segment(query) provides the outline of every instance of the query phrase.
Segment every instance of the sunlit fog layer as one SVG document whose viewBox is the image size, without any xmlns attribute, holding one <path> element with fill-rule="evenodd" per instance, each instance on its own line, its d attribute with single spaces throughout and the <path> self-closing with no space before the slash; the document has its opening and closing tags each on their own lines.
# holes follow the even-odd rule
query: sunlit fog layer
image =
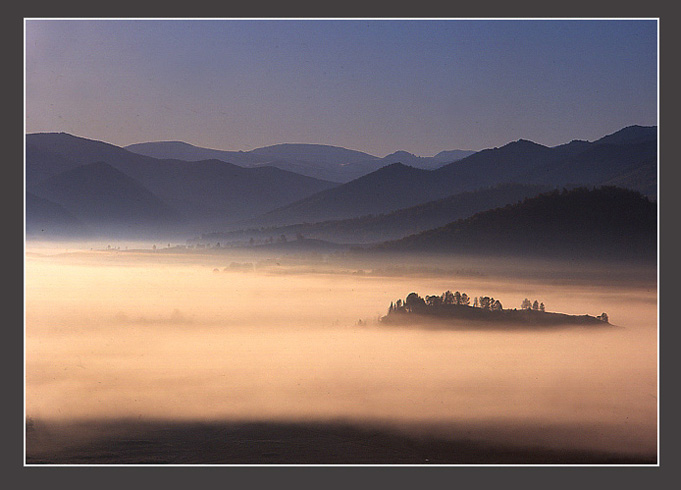
<svg viewBox="0 0 681 490">
<path fill-rule="evenodd" d="M 472 427 L 532 427 L 544 444 L 563 444 L 633 452 L 654 451 L 657 443 L 657 297 L 655 271 L 584 268 L 555 264 L 432 259 L 427 265 L 410 260 L 332 259 L 316 256 L 307 261 L 275 256 L 234 256 L 226 253 L 196 254 L 162 251 L 89 251 L 65 254 L 28 246 L 26 264 L 26 415 L 31 418 L 61 420 L 116 418 L 187 420 L 329 420 L 372 421 L 401 426 L 463 424 Z M 470 297 L 488 295 L 499 299 L 505 308 L 519 308 L 524 298 L 544 302 L 548 311 L 596 315 L 607 312 L 611 323 L 622 328 L 593 331 L 583 328 L 534 331 L 453 330 L 383 326 L 377 321 L 394 301 L 413 291 L 425 296 L 448 290 L 466 292 Z M 586 432 L 572 431 L 561 438 L 561 428 L 584 427 Z"/>
</svg>

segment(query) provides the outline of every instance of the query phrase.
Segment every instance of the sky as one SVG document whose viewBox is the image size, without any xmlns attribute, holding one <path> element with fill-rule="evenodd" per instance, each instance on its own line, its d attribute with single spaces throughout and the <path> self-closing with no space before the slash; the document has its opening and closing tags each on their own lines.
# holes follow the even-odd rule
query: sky
<svg viewBox="0 0 681 490">
<path fill-rule="evenodd" d="M 425 157 L 450 149 L 478 150 L 502 145 L 521 138 L 552 146 L 579 139 L 592 141 L 629 125 L 657 125 L 657 22 L 653 20 L 239 20 L 91 20 L 26 19 L 25 26 L 25 123 L 27 132 L 65 132 L 122 146 L 140 142 L 177 140 L 208 148 L 243 151 L 279 143 L 310 143 L 335 145 L 383 156 L 401 149 Z"/>
</svg>

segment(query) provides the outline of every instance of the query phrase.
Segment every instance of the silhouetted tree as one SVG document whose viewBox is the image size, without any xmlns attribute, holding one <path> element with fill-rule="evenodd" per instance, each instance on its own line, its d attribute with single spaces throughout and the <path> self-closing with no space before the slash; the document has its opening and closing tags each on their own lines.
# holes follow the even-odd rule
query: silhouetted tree
<svg viewBox="0 0 681 490">
<path fill-rule="evenodd" d="M 540 302 L 539 309 L 541 312 L 545 312 L 545 306 L 543 302 L 541 304 Z"/>
<path fill-rule="evenodd" d="M 464 305 L 470 305 L 470 299 L 466 293 L 463 293 L 461 296 L 461 304 Z"/>
<path fill-rule="evenodd" d="M 609 322 L 609 318 L 607 314 L 608 313 L 603 312 L 602 314 L 597 317 L 600 320 L 605 322 Z"/>
<path fill-rule="evenodd" d="M 490 309 L 493 303 L 494 299 L 489 297 L 485 296 L 479 299 L 480 308 L 486 309 Z"/>
<path fill-rule="evenodd" d="M 533 311 L 534 310 L 538 310 L 539 308 L 539 304 L 537 300 L 535 300 L 532 306 Z"/>
<path fill-rule="evenodd" d="M 461 293 L 458 291 L 456 291 L 453 296 L 453 298 L 454 304 L 459 305 L 461 304 Z"/>
<path fill-rule="evenodd" d="M 430 306 L 434 306 L 441 305 L 442 303 L 442 297 L 437 295 L 428 295 L 430 296 L 426 296 L 425 300 L 427 305 Z"/>
<path fill-rule="evenodd" d="M 499 300 L 495 300 L 491 306 L 491 309 L 500 311 L 503 310 L 503 307 L 500 301 Z"/>
<path fill-rule="evenodd" d="M 444 305 L 445 304 L 453 304 L 454 302 L 454 296 L 452 292 L 448 290 L 442 295 Z"/>
<path fill-rule="evenodd" d="M 412 292 L 406 297 L 405 302 L 405 307 L 410 311 L 415 311 L 425 306 L 425 302 L 424 299 L 414 292 Z"/>
<path fill-rule="evenodd" d="M 474 298 L 473 307 L 474 307 L 478 308 L 477 307 L 479 306 L 478 297 L 476 297 Z"/>
<path fill-rule="evenodd" d="M 521 309 L 526 310 L 527 310 L 531 309 L 532 305 L 532 304 L 529 299 L 525 298 L 522 303 L 521 305 Z"/>
</svg>

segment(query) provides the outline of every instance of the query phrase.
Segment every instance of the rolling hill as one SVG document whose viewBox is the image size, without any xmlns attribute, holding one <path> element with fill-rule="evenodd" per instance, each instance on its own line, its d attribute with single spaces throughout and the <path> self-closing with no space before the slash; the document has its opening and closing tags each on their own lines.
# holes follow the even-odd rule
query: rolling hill
<svg viewBox="0 0 681 490">
<path fill-rule="evenodd" d="M 553 187 L 574 186 L 595 186 L 616 183 L 641 192 L 652 198 L 656 198 L 656 173 L 657 152 L 656 127 L 628 127 L 594 142 L 576 141 L 555 147 L 549 147 L 525 140 L 519 140 L 497 148 L 482 150 L 463 159 L 443 166 L 435 170 L 418 169 L 399 164 L 390 165 L 353 181 L 319 193 L 260 216 L 250 223 L 268 226 L 351 218 L 371 214 L 386 213 L 456 194 L 506 183 L 536 184 Z"/>
<path fill-rule="evenodd" d="M 441 226 L 458 219 L 467 217 L 484 210 L 500 207 L 534 196 L 549 189 L 545 186 L 514 184 L 506 184 L 490 188 L 458 194 L 442 199 L 385 214 L 371 215 L 343 220 L 331 220 L 322 222 L 297 224 L 279 227 L 254 228 L 229 232 L 222 232 L 203 234 L 198 241 L 202 243 L 213 244 L 219 241 L 223 243 L 231 241 L 246 242 L 253 238 L 257 241 L 273 237 L 285 235 L 290 238 L 300 235 L 310 238 L 349 244 L 363 244 L 401 238 L 405 236 Z"/>
<path fill-rule="evenodd" d="M 459 253 L 543 257 L 617 259 L 641 260 L 653 261 L 656 256 L 657 230 L 657 205 L 638 192 L 614 187 L 602 187 L 591 190 L 583 188 L 546 193 L 519 203 L 478 213 L 468 218 L 456 221 L 441 227 L 380 245 L 377 250 L 395 252 L 422 252 Z"/>
<path fill-rule="evenodd" d="M 178 160 L 161 160 L 136 154 L 111 144 L 77 137 L 63 133 L 38 133 L 27 135 L 27 158 L 26 162 L 27 188 L 37 196 L 49 199 L 44 184 L 47 180 L 86 164 L 104 162 L 134 180 L 179 214 L 182 222 L 181 230 L 197 232 L 221 226 L 229 222 L 249 218 L 331 187 L 336 184 L 304 176 L 272 167 L 246 168 L 216 160 L 189 162 Z"/>
<path fill-rule="evenodd" d="M 280 225 L 350 218 L 373 214 L 381 214 L 427 202 L 453 194 L 450 183 L 442 179 L 437 179 L 433 172 L 407 166 L 396 162 L 346 184 L 319 193 L 294 203 L 267 213 L 255 219 L 253 223 L 260 225 Z"/>
<path fill-rule="evenodd" d="M 299 144 L 287 143 L 258 148 L 248 151 L 236 151 L 218 150 L 198 147 L 187 143 L 175 141 L 162 141 L 133 144 L 125 147 L 128 151 L 157 158 L 196 161 L 208 159 L 215 159 L 245 167 L 271 166 L 327 181 L 346 183 L 390 164 L 399 162 L 413 167 L 425 169 L 434 169 L 474 153 L 466 150 L 454 150 L 444 151 L 433 157 L 419 157 L 405 151 L 398 151 L 381 158 L 366 153 L 337 146 L 314 144 Z"/>
<path fill-rule="evenodd" d="M 488 185 L 504 182 L 522 182 L 549 185 L 557 187 L 567 185 L 599 185 L 657 161 L 657 127 L 630 126 L 593 142 L 575 141 L 554 147 L 548 147 L 525 140 L 519 140 L 498 148 L 483 150 L 460 161 L 443 166 L 436 171 L 443 179 L 456 178 L 460 185 L 479 185 L 484 182 Z"/>
<path fill-rule="evenodd" d="M 88 234 L 89 230 L 85 225 L 62 206 L 46 199 L 41 198 L 27 191 L 26 196 L 26 235 L 30 238 L 39 238 L 54 236 L 63 237 L 82 236 Z"/>
<path fill-rule="evenodd" d="M 33 188 L 40 196 L 60 206 L 79 221 L 86 224 L 90 229 L 123 230 L 154 230 L 159 231 L 177 224 L 180 218 L 178 213 L 139 183 L 106 163 L 98 162 L 80 166 L 51 177 Z"/>
<path fill-rule="evenodd" d="M 122 184 L 123 178 L 109 180 L 102 175 L 115 169 L 135 184 L 137 191 L 154 197 L 157 206 L 150 204 L 148 209 L 167 210 L 157 216 L 174 216 L 173 220 L 160 220 L 175 233 L 197 234 L 236 228 L 275 227 L 325 222 L 384 215 L 460 194 L 512 183 L 543 186 L 547 188 L 614 185 L 640 191 L 655 200 L 657 189 L 657 127 L 630 126 L 593 142 L 575 140 L 563 145 L 549 147 L 525 140 L 515 141 L 501 147 L 483 150 L 435 168 L 435 160 L 455 157 L 455 151 L 447 151 L 426 159 L 400 151 L 381 159 L 364 153 L 326 145 L 284 144 L 243 152 L 230 152 L 245 160 L 252 159 L 249 168 L 215 159 L 188 161 L 148 157 L 107 143 L 60 133 L 39 133 L 26 135 L 26 188 L 32 195 L 59 205 L 89 226 L 97 226 L 95 216 L 131 216 L 122 204 L 110 205 L 106 213 L 90 200 L 108 195 L 107 185 Z M 314 228 L 321 238 L 331 240 L 332 228 L 347 237 L 366 230 L 365 241 L 369 235 L 414 233 L 443 223 L 416 214 L 387 226 L 391 218 L 368 225 L 334 223 Z M 259 159 L 267 160 L 276 156 L 291 167 L 341 168 L 346 172 L 362 173 L 375 165 L 378 169 L 342 185 L 255 162 Z M 382 164 L 396 159 L 435 169 L 417 168 L 400 163 Z M 171 142 L 177 150 L 193 152 L 202 150 Z M 449 214 L 449 220 L 464 216 Z M 93 174 L 86 179 L 77 173 Z M 350 162 L 338 167 L 340 159 Z M 81 168 L 98 162 L 100 166 Z"/>
</svg>

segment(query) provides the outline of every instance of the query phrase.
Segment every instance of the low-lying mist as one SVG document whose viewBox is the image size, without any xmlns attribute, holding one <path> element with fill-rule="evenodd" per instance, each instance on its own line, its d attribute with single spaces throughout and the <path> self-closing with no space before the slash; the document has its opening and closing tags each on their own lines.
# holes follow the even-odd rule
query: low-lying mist
<svg viewBox="0 0 681 490">
<path fill-rule="evenodd" d="M 655 453 L 657 442 L 657 296 L 655 271 L 540 262 L 522 264 L 479 258 L 424 258 L 290 257 L 239 255 L 222 251 L 199 254 L 178 250 L 135 251 L 116 250 L 53 254 L 54 250 L 27 247 L 26 274 L 26 415 L 33 420 L 61 422 L 106 419 L 197 421 L 318 421 L 341 420 L 392 425 L 409 430 L 419 427 L 469 427 L 468 435 L 517 441 L 519 430 L 536 444 L 581 447 L 637 453 Z M 493 295 L 507 308 L 519 308 L 524 298 L 541 300 L 549 311 L 596 315 L 607 312 L 611 323 L 624 328 L 592 331 L 588 329 L 490 331 L 392 327 L 379 323 L 390 303 L 414 291 L 426 296 L 448 290 L 465 292 L 470 296 Z"/>
</svg>

